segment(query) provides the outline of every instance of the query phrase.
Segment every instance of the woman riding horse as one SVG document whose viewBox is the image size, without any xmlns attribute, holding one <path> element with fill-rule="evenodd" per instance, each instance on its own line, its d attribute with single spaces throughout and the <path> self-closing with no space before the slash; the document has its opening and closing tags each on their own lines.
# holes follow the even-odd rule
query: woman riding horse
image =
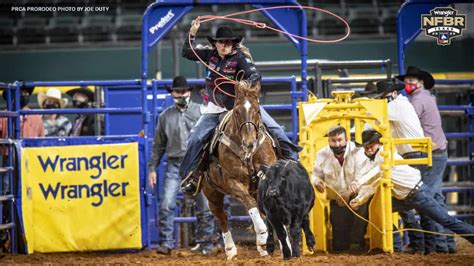
<svg viewBox="0 0 474 266">
<path fill-rule="evenodd" d="M 210 99 L 207 110 L 200 118 L 190 133 L 187 146 L 187 151 L 182 161 L 179 174 L 184 179 L 181 185 L 181 189 L 185 194 L 192 195 L 197 192 L 197 182 L 199 177 L 202 173 L 196 170 L 203 154 L 205 145 L 208 142 L 219 122 L 219 115 L 222 113 L 232 109 L 234 105 L 234 86 L 229 84 L 220 85 L 218 90 L 215 87 L 215 81 L 222 77 L 207 68 L 206 85 Z M 211 43 L 212 47 L 200 48 L 193 48 L 198 56 L 217 72 L 229 79 L 233 80 L 237 80 L 238 73 L 243 72 L 243 80 L 249 80 L 254 86 L 261 78 L 261 77 L 254 64 L 251 56 L 247 48 L 241 44 L 242 36 L 236 36 L 230 28 L 226 27 L 219 27 L 214 37 L 207 36 L 208 41 Z M 297 152 L 301 149 L 293 144 L 288 138 L 282 129 L 265 110 L 261 107 L 261 114 L 263 122 L 274 137 L 279 141 L 283 158 L 297 160 L 298 156 Z M 189 44 L 189 39 L 185 40 L 182 50 L 182 56 L 190 60 L 195 61 L 199 60 L 193 52 Z M 190 31 L 191 39 L 192 44 L 200 25 L 199 21 L 193 21 Z"/>
<path fill-rule="evenodd" d="M 252 86 L 248 80 L 238 82 L 235 86 L 236 99 L 232 112 L 227 113 L 226 125 L 217 129 L 222 140 L 217 146 L 217 150 L 211 157 L 202 191 L 208 200 L 210 210 L 216 218 L 222 232 L 227 259 L 231 260 L 237 256 L 237 249 L 228 226 L 228 218 L 224 210 L 224 196 L 229 195 L 241 201 L 247 210 L 253 223 L 256 234 L 256 240 L 257 248 L 261 256 L 269 255 L 265 248 L 269 234 L 265 223 L 261 217 L 256 203 L 257 189 L 256 180 L 249 178 L 255 176 L 257 171 L 264 169 L 274 163 L 277 159 L 272 143 L 262 122 L 262 118 L 260 114 L 259 98 L 260 84 Z"/>
</svg>

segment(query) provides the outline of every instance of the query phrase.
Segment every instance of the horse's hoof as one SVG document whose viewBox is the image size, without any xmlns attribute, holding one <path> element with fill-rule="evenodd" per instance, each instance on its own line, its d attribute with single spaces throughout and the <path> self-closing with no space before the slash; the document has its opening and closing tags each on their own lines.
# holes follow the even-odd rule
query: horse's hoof
<svg viewBox="0 0 474 266">
<path fill-rule="evenodd" d="M 233 254 L 235 255 L 227 255 L 227 261 L 232 261 L 237 259 L 237 254 Z"/>
<path fill-rule="evenodd" d="M 237 249 L 234 245 L 232 248 L 226 249 L 226 254 L 228 262 L 229 261 L 236 259 L 237 255 Z"/>
<path fill-rule="evenodd" d="M 257 246 L 257 249 L 261 257 L 269 256 L 268 252 L 261 246 Z"/>
</svg>

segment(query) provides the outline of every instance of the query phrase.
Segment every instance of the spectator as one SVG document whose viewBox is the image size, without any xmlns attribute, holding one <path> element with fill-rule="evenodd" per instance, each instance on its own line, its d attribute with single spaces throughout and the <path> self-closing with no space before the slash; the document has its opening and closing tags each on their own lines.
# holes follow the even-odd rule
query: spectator
<svg viewBox="0 0 474 266">
<path fill-rule="evenodd" d="M 49 137 L 56 136 L 68 136 L 72 128 L 72 124 L 69 119 L 64 116 L 60 114 L 43 114 L 43 122 L 45 130 L 45 136 Z M 42 92 L 38 93 L 38 103 L 41 108 L 46 109 L 63 109 L 67 105 L 68 101 L 67 99 L 61 97 L 61 92 L 56 88 L 49 88 L 46 94 Z"/>
<path fill-rule="evenodd" d="M 405 82 L 405 90 L 411 103 L 412 104 L 419 119 L 425 136 L 431 138 L 433 143 L 432 158 L 432 167 L 427 167 L 422 172 L 422 180 L 429 189 L 431 193 L 438 203 L 447 210 L 444 197 L 441 192 L 444 172 L 447 164 L 448 157 L 446 148 L 447 142 L 442 126 L 441 117 L 435 99 L 431 94 L 429 90 L 434 86 L 435 82 L 433 77 L 430 73 L 413 66 L 409 66 L 405 74 L 396 77 Z M 456 252 L 456 246 L 453 238 L 444 236 L 427 234 L 425 237 L 425 253 L 439 252 L 444 253 L 448 252 L 452 253 Z M 427 217 L 422 215 L 420 219 L 420 223 L 425 230 L 443 232 L 442 227 Z"/>
<path fill-rule="evenodd" d="M 75 119 L 73 123 L 72 129 L 69 136 L 96 136 L 95 123 L 96 118 L 94 114 L 78 114 Z M 70 90 L 65 93 L 72 97 L 72 103 L 74 108 L 91 108 L 92 104 L 94 101 L 94 95 L 93 91 L 85 87 L 81 87 Z"/>
</svg>

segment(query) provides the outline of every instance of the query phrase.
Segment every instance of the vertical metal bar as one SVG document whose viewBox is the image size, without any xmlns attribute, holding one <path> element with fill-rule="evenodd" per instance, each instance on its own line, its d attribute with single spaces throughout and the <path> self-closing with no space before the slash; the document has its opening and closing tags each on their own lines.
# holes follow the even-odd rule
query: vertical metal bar
<svg viewBox="0 0 474 266">
<path fill-rule="evenodd" d="M 104 135 L 107 136 L 109 135 L 110 129 L 110 115 L 108 112 L 104 114 Z M 109 99 L 109 88 L 107 87 L 103 87 L 104 89 L 104 107 L 110 107 L 106 105 Z"/>
<path fill-rule="evenodd" d="M 291 111 L 292 123 L 292 140 L 296 145 L 298 138 L 298 124 L 297 107 L 297 103 L 298 103 L 297 99 L 297 95 L 296 88 L 297 90 L 296 78 L 292 75 L 292 80 L 290 84 L 291 86 L 291 99 L 292 107 Z"/>
<path fill-rule="evenodd" d="M 148 123 L 146 123 L 147 105 L 146 92 L 147 94 L 147 82 L 148 60 L 148 55 L 149 51 L 148 44 L 148 17 L 151 5 L 145 12 L 142 18 L 142 29 L 141 33 L 142 37 L 141 64 L 141 80 L 142 102 L 142 115 L 144 135 L 143 137 L 144 141 L 144 152 L 145 162 L 148 162 L 149 157 L 148 152 L 148 147 L 147 143 L 148 139 Z M 148 208 L 144 208 L 146 224 L 147 240 L 147 246 L 150 247 L 151 245 L 151 236 L 150 227 L 148 223 L 149 218 Z M 146 165 L 144 171 L 144 178 L 148 177 L 148 170 Z M 145 179 L 144 184 L 145 188 L 144 189 L 145 193 L 147 190 L 147 183 Z"/>
</svg>

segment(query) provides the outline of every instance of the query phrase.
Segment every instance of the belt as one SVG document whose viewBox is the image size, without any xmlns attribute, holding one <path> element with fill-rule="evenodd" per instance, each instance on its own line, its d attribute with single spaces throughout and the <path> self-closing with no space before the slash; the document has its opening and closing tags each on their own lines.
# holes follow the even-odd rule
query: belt
<svg viewBox="0 0 474 266">
<path fill-rule="evenodd" d="M 410 200 L 414 198 L 414 197 L 421 188 L 423 184 L 424 183 L 420 180 L 408 194 L 405 198 L 405 200 Z"/>
<path fill-rule="evenodd" d="M 446 152 L 446 149 L 436 149 L 438 150 L 434 150 L 433 149 L 432 154 L 441 154 Z"/>
<path fill-rule="evenodd" d="M 426 158 L 427 156 L 427 154 L 419 151 L 415 151 L 413 152 L 408 152 L 403 154 L 402 157 L 405 159 L 411 159 L 422 158 Z"/>
</svg>

